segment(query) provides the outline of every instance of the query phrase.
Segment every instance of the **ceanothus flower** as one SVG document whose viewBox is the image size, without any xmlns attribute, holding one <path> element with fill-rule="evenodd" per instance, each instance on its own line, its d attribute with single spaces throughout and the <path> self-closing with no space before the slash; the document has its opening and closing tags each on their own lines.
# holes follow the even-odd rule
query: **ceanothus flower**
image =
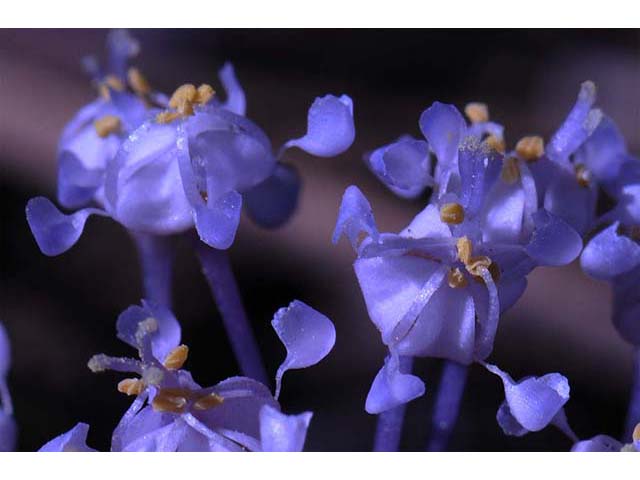
<svg viewBox="0 0 640 480">
<path fill-rule="evenodd" d="M 234 377 L 225 380 L 212 387 L 203 388 L 194 381 L 190 373 L 182 368 L 188 357 L 188 348 L 180 343 L 180 327 L 172 313 L 165 308 L 143 301 L 141 306 L 132 306 L 120 315 L 117 322 L 118 338 L 138 350 L 140 359 L 110 357 L 96 354 L 88 364 L 93 372 L 108 370 L 138 374 L 139 378 L 127 378 L 118 384 L 118 391 L 137 397 L 113 432 L 111 450 L 119 451 L 302 451 L 312 412 L 295 415 L 283 414 L 277 400 L 283 375 L 289 369 L 305 368 L 319 362 L 329 353 L 335 342 L 335 330 L 331 320 L 300 301 L 295 301 L 275 314 L 272 324 L 287 350 L 287 355 L 276 376 L 276 393 L 275 398 L 266 386 L 250 378 Z M 87 424 L 78 424 L 74 429 L 47 443 L 41 451 L 86 451 Z"/>
<path fill-rule="evenodd" d="M 297 147 L 315 156 L 330 157 L 344 152 L 354 140 L 353 109 L 351 99 L 345 95 L 338 97 L 330 95 L 316 99 L 309 109 L 306 135 L 286 142 L 276 155 L 266 134 L 254 123 L 245 117 L 245 95 L 229 63 L 220 72 L 221 82 L 228 93 L 226 102 L 218 102 L 210 85 L 185 84 L 178 88 L 168 101 L 160 101 L 161 95 L 150 96 L 148 84 L 139 74 L 129 83 L 136 94 L 148 103 L 158 106 L 137 117 L 139 121 L 124 130 L 107 152 L 101 150 L 100 158 L 104 159 L 99 168 L 90 165 L 77 175 L 82 179 L 70 181 L 65 167 L 62 183 L 73 183 L 74 189 L 90 176 L 83 201 L 94 198 L 100 208 L 88 207 L 69 215 L 62 214 L 47 198 L 38 197 L 29 201 L 26 211 L 29 224 L 40 248 L 46 255 L 58 255 L 73 246 L 82 233 L 87 218 L 93 214 L 111 217 L 133 232 L 156 235 L 169 235 L 195 228 L 202 241 L 215 248 L 226 250 L 233 242 L 240 218 L 241 207 L 245 202 L 251 217 L 265 227 L 275 227 L 284 222 L 295 209 L 299 187 L 297 173 L 279 161 L 287 149 Z M 93 124 L 98 135 L 108 137 L 119 132 L 122 124 L 129 125 L 128 119 L 112 114 L 106 124 Z M 114 104 L 120 101 L 129 107 L 129 97 L 111 88 L 109 92 Z M 76 157 L 88 156 L 95 145 L 89 147 L 81 146 Z M 72 131 L 77 131 L 76 122 L 89 129 L 85 120 L 72 121 Z M 80 197 L 75 198 L 66 205 L 80 204 Z M 92 109 L 81 117 L 95 118 Z"/>
<path fill-rule="evenodd" d="M 535 184 L 522 159 L 502 154 L 488 138 L 483 139 L 474 131 L 468 135 L 462 117 L 453 106 L 436 103 L 421 116 L 421 125 L 431 149 L 445 165 L 435 174 L 438 191 L 431 203 L 399 234 L 379 233 L 368 201 L 355 186 L 349 187 L 344 195 L 333 238 L 335 244 L 343 233 L 348 236 L 358 256 L 354 266 L 370 317 L 381 333 L 390 355 L 374 381 L 365 406 L 369 413 L 380 413 L 422 395 L 424 390 L 423 382 L 400 368 L 399 356 L 444 358 L 465 365 L 484 359 L 491 353 L 500 315 L 520 297 L 526 286 L 526 275 L 538 265 L 564 265 L 575 259 L 581 251 L 582 241 L 579 235 L 561 219 L 543 209 L 538 209 Z M 358 245 L 358 237 L 363 231 L 367 237 Z"/>
<path fill-rule="evenodd" d="M 0 321 L 0 452 L 14 450 L 17 436 L 17 430 L 13 415 L 13 410 L 11 398 L 7 384 L 6 378 L 10 367 L 10 358 L 11 354 L 10 349 L 9 339 L 4 326 Z"/>
</svg>

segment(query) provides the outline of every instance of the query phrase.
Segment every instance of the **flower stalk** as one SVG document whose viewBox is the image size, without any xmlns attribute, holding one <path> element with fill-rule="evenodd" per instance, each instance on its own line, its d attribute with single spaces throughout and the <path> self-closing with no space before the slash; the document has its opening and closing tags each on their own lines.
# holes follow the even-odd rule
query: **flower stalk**
<svg viewBox="0 0 640 480">
<path fill-rule="evenodd" d="M 172 300 L 171 290 L 173 259 L 174 254 L 172 241 L 171 237 L 137 233 L 133 235 L 137 247 L 141 265 L 143 281 L 144 295 L 145 299 L 150 300 L 167 308 L 171 308 Z"/>
<path fill-rule="evenodd" d="M 456 424 L 459 413 L 462 398 L 465 388 L 468 370 L 468 366 L 445 359 L 440 382 L 432 416 L 431 430 L 427 446 L 427 451 L 445 451 L 447 447 Z"/>
</svg>

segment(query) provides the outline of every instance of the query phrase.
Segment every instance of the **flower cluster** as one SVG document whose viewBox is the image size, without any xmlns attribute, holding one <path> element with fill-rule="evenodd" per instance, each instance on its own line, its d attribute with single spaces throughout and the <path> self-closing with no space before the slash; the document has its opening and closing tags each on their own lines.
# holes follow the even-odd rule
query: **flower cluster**
<svg viewBox="0 0 640 480">
<path fill-rule="evenodd" d="M 498 411 L 498 420 L 506 434 L 537 431 L 551 422 L 569 432 L 559 408 L 570 398 L 567 379 L 556 373 L 515 384 L 506 372 L 484 362 L 492 352 L 500 316 L 520 298 L 527 285 L 526 275 L 539 266 L 559 266 L 569 264 L 583 252 L 583 238 L 590 238 L 581 258 L 583 269 L 594 277 L 612 279 L 615 291 L 615 323 L 621 334 L 637 346 L 640 339 L 640 247 L 637 229 L 640 222 L 640 162 L 628 154 L 622 137 L 612 120 L 594 106 L 596 94 L 593 82 L 584 82 L 572 110 L 547 144 L 537 135 L 520 139 L 512 150 L 507 151 L 503 126 L 490 121 L 487 105 L 470 102 L 464 110 L 470 124 L 454 106 L 436 102 L 420 116 L 419 124 L 424 140 L 405 136 L 372 152 L 364 158 L 371 171 L 394 193 L 405 198 L 416 198 L 430 187 L 430 202 L 401 233 L 380 233 L 368 201 L 356 186 L 349 187 L 343 196 L 333 237 L 334 244 L 345 234 L 358 255 L 353 266 L 371 318 L 390 352 L 370 389 L 365 408 L 370 413 L 386 412 L 425 394 L 424 382 L 403 366 L 403 357 L 434 357 L 464 365 L 478 362 L 503 379 L 508 402 Z M 605 195 L 613 199 L 614 207 L 597 218 L 596 212 Z M 534 400 L 521 402 L 523 392 Z"/>
<path fill-rule="evenodd" d="M 118 391 L 136 397 L 114 431 L 111 443 L 111 451 L 302 451 L 312 413 L 308 411 L 298 415 L 284 415 L 277 400 L 283 375 L 287 370 L 305 368 L 316 364 L 330 352 L 335 342 L 335 330 L 331 320 L 302 302 L 295 301 L 275 314 L 272 325 L 287 350 L 287 357 L 277 372 L 275 398 L 265 385 L 247 377 L 231 377 L 211 387 L 202 388 L 183 367 L 188 358 L 188 347 L 180 343 L 182 330 L 170 310 L 143 300 L 142 306 L 133 306 L 124 311 L 117 320 L 118 338 L 138 350 L 139 359 L 110 357 L 103 354 L 93 356 L 87 365 L 94 373 L 109 370 L 136 374 L 137 378 L 126 378 L 118 383 Z M 52 440 L 42 447 L 40 451 L 92 451 L 85 443 L 89 425 L 80 423 L 70 431 Z"/>
</svg>

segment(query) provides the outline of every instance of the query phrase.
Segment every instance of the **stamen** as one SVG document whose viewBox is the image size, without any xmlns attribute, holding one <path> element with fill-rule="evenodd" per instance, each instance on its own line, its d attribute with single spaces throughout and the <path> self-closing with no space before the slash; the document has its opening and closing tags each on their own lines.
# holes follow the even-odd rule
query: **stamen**
<svg viewBox="0 0 640 480">
<path fill-rule="evenodd" d="M 98 136 L 102 138 L 105 138 L 110 135 L 117 132 L 121 130 L 121 123 L 120 119 L 116 116 L 112 115 L 106 115 L 94 121 L 94 127 Z"/>
<path fill-rule="evenodd" d="M 489 268 L 492 262 L 490 258 L 486 256 L 479 256 L 475 257 L 469 258 L 469 262 L 465 263 L 466 268 L 468 272 L 475 276 L 481 276 L 480 270 L 483 268 Z"/>
<path fill-rule="evenodd" d="M 454 288 L 463 288 L 467 286 L 468 282 L 465 276 L 461 270 L 457 267 L 449 270 L 447 278 L 449 287 Z"/>
<path fill-rule="evenodd" d="M 527 136 L 522 138 L 517 142 L 515 150 L 518 155 L 523 159 L 529 162 L 535 161 L 543 155 L 544 151 L 544 141 L 542 137 L 538 136 Z"/>
<path fill-rule="evenodd" d="M 442 222 L 449 224 L 461 224 L 464 220 L 464 210 L 462 206 L 458 203 L 446 203 L 441 207 L 440 212 L 440 217 Z"/>
<path fill-rule="evenodd" d="M 635 427 L 632 434 L 632 438 L 634 442 L 640 441 L 640 423 L 638 423 Z"/>
<path fill-rule="evenodd" d="M 142 373 L 144 383 L 148 385 L 159 385 L 164 378 L 164 372 L 160 368 L 152 366 L 144 369 Z"/>
<path fill-rule="evenodd" d="M 144 337 L 153 333 L 158 330 L 158 323 L 156 319 L 152 317 L 149 317 L 143 320 L 138 323 L 136 332 L 135 336 L 138 343 L 141 343 Z"/>
<path fill-rule="evenodd" d="M 127 74 L 128 82 L 132 89 L 137 95 L 142 96 L 147 96 L 151 92 L 151 88 L 149 83 L 147 80 L 137 68 L 132 67 L 128 70 Z"/>
<path fill-rule="evenodd" d="M 184 116 L 182 114 L 177 112 L 164 111 L 159 113 L 158 113 L 155 119 L 157 123 L 162 124 L 167 124 L 179 118 L 181 118 Z"/>
<path fill-rule="evenodd" d="M 188 397 L 192 394 L 188 390 L 177 388 L 167 388 L 165 389 L 161 389 L 154 398 L 152 402 L 152 407 L 155 411 L 162 412 L 182 413 L 187 405 Z"/>
<path fill-rule="evenodd" d="M 475 102 L 471 102 L 466 105 L 464 111 L 466 115 L 472 123 L 478 123 L 487 122 L 489 119 L 489 111 L 487 105 L 483 103 Z"/>
<path fill-rule="evenodd" d="M 501 273 L 498 265 L 495 261 L 491 260 L 491 264 L 489 265 L 488 270 L 494 282 L 498 282 L 500 278 Z M 484 278 L 480 275 L 474 275 L 473 278 L 476 282 L 480 283 L 484 283 Z"/>
<path fill-rule="evenodd" d="M 117 388 L 118 391 L 125 394 L 129 396 L 134 395 L 139 395 L 143 391 L 145 387 L 144 382 L 139 379 L 132 378 L 128 378 L 123 380 L 118 383 Z"/>
<path fill-rule="evenodd" d="M 187 360 L 188 356 L 189 348 L 185 345 L 180 345 L 171 351 L 164 360 L 163 364 L 167 369 L 172 370 L 177 370 L 181 368 Z"/>
<path fill-rule="evenodd" d="M 201 84 L 197 90 L 197 97 L 196 102 L 203 105 L 209 102 L 213 98 L 215 94 L 215 90 L 211 86 L 207 84 Z"/>
<path fill-rule="evenodd" d="M 466 265 L 471 260 L 472 250 L 472 244 L 470 240 L 466 236 L 458 239 L 456 244 L 457 250 L 457 254 L 460 261 Z"/>
<path fill-rule="evenodd" d="M 169 106 L 172 108 L 177 110 L 182 113 L 185 113 L 186 109 L 192 109 L 192 104 L 197 100 L 198 92 L 193 84 L 184 84 L 177 88 L 174 92 L 169 101 Z"/>
<path fill-rule="evenodd" d="M 508 184 L 512 184 L 520 179 L 520 169 L 518 163 L 518 159 L 512 157 L 508 157 L 503 160 L 503 164 L 500 176 L 503 181 Z"/>
<path fill-rule="evenodd" d="M 100 96 L 108 100 L 110 99 L 109 87 L 110 88 L 117 91 L 125 91 L 125 86 L 121 80 L 117 76 L 113 75 L 109 75 L 104 78 L 104 80 L 98 85 L 98 89 Z"/>
<path fill-rule="evenodd" d="M 499 138 L 491 134 L 485 140 L 485 142 L 489 148 L 500 153 L 505 153 L 506 147 L 504 139 Z"/>
<path fill-rule="evenodd" d="M 583 164 L 579 164 L 574 167 L 576 179 L 579 185 L 583 187 L 588 187 L 590 183 L 591 179 L 591 172 Z"/>
<path fill-rule="evenodd" d="M 207 410 L 216 407 L 220 405 L 224 402 L 224 398 L 216 393 L 212 393 L 197 400 L 194 404 L 194 408 L 197 410 Z"/>
</svg>

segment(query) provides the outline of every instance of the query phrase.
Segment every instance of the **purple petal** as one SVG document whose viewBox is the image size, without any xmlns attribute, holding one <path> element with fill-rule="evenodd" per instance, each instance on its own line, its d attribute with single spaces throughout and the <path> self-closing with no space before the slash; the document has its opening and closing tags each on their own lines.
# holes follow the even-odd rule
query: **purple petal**
<svg viewBox="0 0 640 480">
<path fill-rule="evenodd" d="M 116 326 L 118 334 L 118 338 L 135 348 L 139 348 L 139 342 L 136 338 L 136 333 L 140 322 L 152 318 L 156 320 L 158 329 L 150 334 L 153 356 L 161 362 L 162 362 L 169 353 L 180 344 L 181 330 L 179 323 L 170 310 L 160 305 L 153 302 L 142 300 L 142 306 L 133 305 L 129 307 L 119 315 Z"/>
<path fill-rule="evenodd" d="M 616 125 L 611 118 L 605 116 L 592 134 L 576 153 L 574 159 L 575 164 L 584 164 L 599 182 L 608 182 L 615 179 L 619 174 L 621 165 L 624 160 L 624 155 L 627 150 L 624 138 Z"/>
<path fill-rule="evenodd" d="M 511 414 L 517 422 L 529 431 L 537 431 L 541 430 L 551 423 L 568 400 L 570 390 L 567 378 L 557 373 L 548 374 L 541 377 L 533 377 L 527 378 L 517 383 L 507 374 L 494 365 L 485 364 L 485 368 L 502 378 L 505 390 L 506 403 Z"/>
<path fill-rule="evenodd" d="M 619 452 L 623 448 L 623 444 L 617 440 L 607 435 L 598 435 L 590 439 L 581 441 L 574 444 L 571 450 L 573 452 Z"/>
<path fill-rule="evenodd" d="M 558 266 L 565 265 L 573 261 L 580 254 L 583 245 L 581 236 L 570 226 L 565 221 L 543 209 L 539 209 L 533 216 L 535 229 L 529 242 L 526 248 L 527 253 L 540 265 L 553 266 Z"/>
<path fill-rule="evenodd" d="M 161 443 L 166 436 L 166 433 L 170 432 L 177 418 L 175 415 L 167 413 L 157 412 L 150 406 L 146 406 L 140 410 L 136 411 L 134 416 L 119 424 L 114 433 L 112 439 L 112 451 L 158 451 L 158 439 Z M 134 406 L 139 406 L 134 402 Z"/>
<path fill-rule="evenodd" d="M 224 88 L 227 97 L 225 102 L 223 102 L 222 107 L 229 111 L 241 116 L 244 116 L 246 111 L 246 100 L 244 91 L 237 78 L 232 64 L 227 61 L 218 73 L 221 82 Z"/>
<path fill-rule="evenodd" d="M 449 226 L 441 220 L 440 213 L 438 207 L 430 204 L 414 218 L 411 222 L 400 234 L 401 236 L 414 239 L 425 238 L 435 239 L 442 238 L 449 238 L 452 236 Z"/>
<path fill-rule="evenodd" d="M 209 205 L 205 206 L 196 206 L 194 210 L 194 217 L 196 229 L 201 240 L 208 245 L 214 248 L 223 250 L 229 248 L 233 243 L 240 219 L 242 200 L 242 196 L 234 190 L 223 195 L 214 201 L 209 200 Z"/>
<path fill-rule="evenodd" d="M 300 190 L 300 177 L 296 170 L 293 166 L 278 164 L 273 174 L 268 178 L 243 194 L 243 201 L 249 215 L 256 223 L 265 228 L 276 228 L 284 224 L 292 215 L 296 209 Z"/>
<path fill-rule="evenodd" d="M 86 439 L 90 425 L 83 423 L 79 423 L 69 431 L 53 439 L 40 448 L 39 452 L 93 452 L 97 451 L 86 445 Z"/>
<path fill-rule="evenodd" d="M 547 156 L 554 161 L 561 163 L 565 162 L 573 152 L 575 152 L 586 139 L 591 135 L 598 125 L 602 117 L 602 113 L 598 110 L 590 110 L 596 99 L 596 88 L 593 82 L 589 81 L 585 81 L 581 86 L 578 97 L 574 106 L 561 126 L 552 137 L 546 149 Z"/>
<path fill-rule="evenodd" d="M 346 95 L 338 97 L 331 95 L 316 98 L 309 110 L 307 124 L 307 132 L 305 136 L 286 142 L 284 148 L 297 147 L 313 155 L 321 157 L 331 157 L 344 152 L 350 147 L 355 138 L 355 130 L 353 116 L 353 104 L 351 98 Z"/>
<path fill-rule="evenodd" d="M 353 248 L 356 249 L 358 244 L 358 238 L 361 232 L 365 232 L 372 237 L 376 242 L 378 235 L 378 231 L 375 222 L 371 206 L 365 196 L 357 187 L 352 185 L 345 190 L 339 210 L 338 217 L 331 241 L 336 244 L 342 235 L 346 234 Z"/>
<path fill-rule="evenodd" d="M 397 355 L 390 355 L 385 359 L 385 363 L 374 379 L 366 400 L 365 410 L 371 414 L 378 414 L 408 402 L 425 394 L 425 386 L 421 379 L 413 375 L 401 372 L 400 360 Z"/>
<path fill-rule="evenodd" d="M 564 171 L 560 171 L 550 183 L 545 193 L 544 200 L 544 209 L 560 218 L 566 222 L 580 233 L 584 233 L 590 228 L 595 216 L 595 212 L 597 191 L 594 187 L 584 187 L 579 184 L 573 174 L 568 174 Z"/>
<path fill-rule="evenodd" d="M 419 121 L 420 129 L 434 152 L 440 164 L 444 166 L 450 166 L 457 160 L 458 148 L 464 136 L 466 129 L 466 125 L 464 119 L 458 110 L 452 105 L 434 102 L 433 105 L 423 112 Z"/>
<path fill-rule="evenodd" d="M 0 410 L 0 452 L 11 452 L 15 450 L 17 435 L 17 427 L 13 417 Z"/>
<path fill-rule="evenodd" d="M 11 352 L 8 334 L 2 322 L 0 322 L 0 382 L 6 376 L 10 368 L 11 360 Z"/>
<path fill-rule="evenodd" d="M 525 435 L 530 432 L 518 422 L 512 414 L 506 401 L 501 404 L 498 410 L 496 417 L 498 424 L 506 435 L 519 437 Z"/>
<path fill-rule="evenodd" d="M 130 59 L 138 54 L 140 50 L 139 42 L 129 34 L 127 30 L 121 29 L 117 29 L 109 32 L 107 36 L 107 49 L 109 64 L 109 72 L 123 79 L 126 77 L 128 63 Z"/>
<path fill-rule="evenodd" d="M 78 208 L 90 202 L 94 197 L 104 180 L 104 169 L 87 169 L 76 155 L 66 149 L 60 153 L 58 160 L 58 200 L 65 208 Z"/>
<path fill-rule="evenodd" d="M 108 216 L 106 212 L 95 208 L 86 208 L 69 215 L 62 214 L 46 197 L 37 197 L 29 200 L 26 207 L 27 220 L 37 243 L 40 249 L 45 255 L 52 256 L 58 255 L 68 250 L 77 242 L 83 231 L 87 218 L 93 214 Z"/>
<path fill-rule="evenodd" d="M 376 149 L 366 160 L 367 164 L 380 180 L 395 193 L 404 198 L 414 198 L 420 195 L 426 187 L 433 184 L 433 180 L 431 176 L 431 163 L 429 153 L 429 146 L 425 141 L 415 140 L 409 137 L 401 139 L 395 143 Z"/>
<path fill-rule="evenodd" d="M 305 368 L 316 364 L 328 355 L 335 343 L 335 328 L 331 320 L 301 301 L 295 300 L 288 307 L 279 309 L 271 322 L 274 329 L 287 350 L 287 357 L 278 369 L 276 376 L 276 390 L 275 397 L 278 398 L 280 392 L 282 377 L 287 370 Z"/>
<path fill-rule="evenodd" d="M 580 259 L 581 265 L 584 271 L 588 274 L 599 279 L 610 279 L 615 276 L 622 274 L 631 270 L 640 264 L 640 245 L 626 236 L 618 234 L 619 223 L 616 222 L 592 238 L 585 247 Z"/>
<path fill-rule="evenodd" d="M 312 416 L 312 412 L 307 412 L 297 415 L 287 415 L 266 404 L 260 411 L 260 435 L 263 452 L 297 452 L 302 451 L 305 443 L 307 430 Z"/>
<path fill-rule="evenodd" d="M 499 180 L 494 185 L 486 197 L 481 215 L 482 233 L 484 242 L 490 242 L 517 243 L 523 230 L 523 223 L 525 208 L 525 194 L 520 182 L 509 184 Z"/>
</svg>

